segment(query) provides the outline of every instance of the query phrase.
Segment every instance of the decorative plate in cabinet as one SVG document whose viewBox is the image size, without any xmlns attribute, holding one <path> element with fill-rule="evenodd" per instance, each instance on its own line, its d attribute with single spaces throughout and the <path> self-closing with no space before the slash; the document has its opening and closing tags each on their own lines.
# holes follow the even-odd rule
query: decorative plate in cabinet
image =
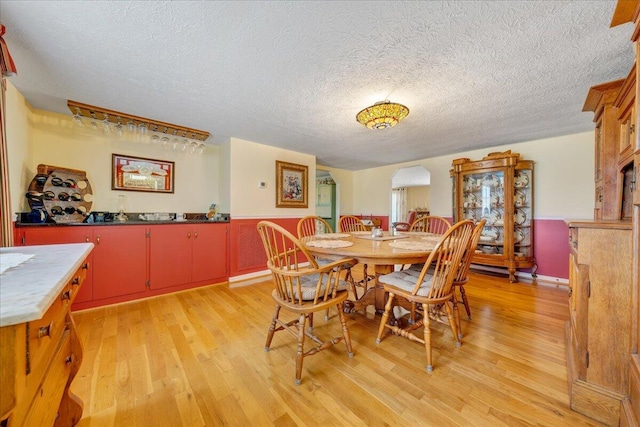
<svg viewBox="0 0 640 427">
<path fill-rule="evenodd" d="M 516 190 L 514 196 L 514 205 L 517 207 L 522 207 L 527 205 L 527 197 L 525 193 L 519 190 Z"/>
<path fill-rule="evenodd" d="M 516 171 L 514 175 L 514 186 L 517 188 L 522 188 L 526 187 L 529 183 L 529 175 L 525 171 L 519 170 L 521 171 Z"/>
<path fill-rule="evenodd" d="M 516 225 L 523 225 L 527 220 L 526 212 L 522 209 L 516 209 L 515 213 L 514 214 L 514 221 Z"/>
</svg>

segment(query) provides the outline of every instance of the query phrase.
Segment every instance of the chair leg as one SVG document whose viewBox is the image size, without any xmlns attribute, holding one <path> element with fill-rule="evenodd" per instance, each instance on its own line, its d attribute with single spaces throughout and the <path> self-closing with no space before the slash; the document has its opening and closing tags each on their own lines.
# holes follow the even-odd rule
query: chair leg
<svg viewBox="0 0 640 427">
<path fill-rule="evenodd" d="M 456 315 L 455 317 L 454 312 L 448 300 L 444 304 L 447 314 L 449 322 L 454 338 L 456 341 L 456 346 L 461 346 L 461 338 L 458 334 L 458 327 L 456 321 Z"/>
<path fill-rule="evenodd" d="M 429 373 L 433 371 L 432 357 L 431 342 L 430 317 L 427 313 L 429 308 L 428 304 L 422 304 L 423 310 L 425 314 L 422 319 L 424 330 L 424 342 L 427 358 L 427 364 L 426 369 Z"/>
<path fill-rule="evenodd" d="M 305 337 L 305 333 L 306 321 L 307 315 L 301 313 L 299 320 L 298 336 L 296 358 L 296 369 L 295 384 L 300 385 L 301 381 L 301 377 L 304 354 L 303 348 Z"/>
<path fill-rule="evenodd" d="M 462 299 L 467 314 L 468 320 L 471 320 L 471 315 L 470 308 L 466 294 L 465 290 L 463 285 L 459 286 Z"/>
<path fill-rule="evenodd" d="M 351 341 L 350 333 L 347 326 L 345 313 L 344 315 L 343 303 L 342 302 L 336 305 L 338 313 L 342 327 L 342 331 L 347 350 L 349 357 L 353 357 L 354 353 L 353 352 Z"/>
<path fill-rule="evenodd" d="M 462 335 L 460 319 L 460 313 L 456 295 L 455 290 L 454 290 L 452 298 L 453 310 L 454 315 L 456 320 L 457 330 L 457 335 L 459 339 L 462 339 Z"/>
<path fill-rule="evenodd" d="M 274 335 L 279 314 L 281 307 L 280 305 L 276 305 L 276 306 L 271 323 L 269 329 L 265 346 L 265 351 L 269 351 L 270 346 Z"/>
<path fill-rule="evenodd" d="M 387 302 L 385 306 L 385 310 L 382 316 L 376 341 L 379 344 L 381 340 L 384 329 L 388 321 L 389 317 L 393 304 L 393 300 L 395 296 L 393 293 L 388 293 L 388 298 Z"/>
</svg>

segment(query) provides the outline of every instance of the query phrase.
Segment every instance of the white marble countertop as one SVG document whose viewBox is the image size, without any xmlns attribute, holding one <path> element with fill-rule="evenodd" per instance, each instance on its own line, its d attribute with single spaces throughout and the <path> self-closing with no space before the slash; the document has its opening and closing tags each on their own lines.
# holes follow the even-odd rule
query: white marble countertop
<svg viewBox="0 0 640 427">
<path fill-rule="evenodd" d="M 0 258 L 5 254 L 24 254 L 33 256 L 19 265 L 9 268 L 0 275 L 0 327 L 41 319 L 56 297 L 90 253 L 94 245 L 90 243 L 72 244 L 47 245 L 35 246 L 23 246 L 0 248 Z"/>
</svg>

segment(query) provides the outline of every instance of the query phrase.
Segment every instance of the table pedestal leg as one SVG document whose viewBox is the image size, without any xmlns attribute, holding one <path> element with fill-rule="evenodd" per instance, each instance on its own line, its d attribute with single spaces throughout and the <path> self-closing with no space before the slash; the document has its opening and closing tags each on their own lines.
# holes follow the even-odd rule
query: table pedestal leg
<svg viewBox="0 0 640 427">
<path fill-rule="evenodd" d="M 375 273 L 374 286 L 367 289 L 367 290 L 360 298 L 355 301 L 345 301 L 344 310 L 350 313 L 355 311 L 366 312 L 366 308 L 370 305 L 374 305 L 376 314 L 380 315 L 384 312 L 384 308 L 386 301 L 385 294 L 383 286 L 379 284 L 378 277 L 392 272 L 394 267 L 393 265 L 379 265 L 375 264 L 374 269 Z"/>
</svg>

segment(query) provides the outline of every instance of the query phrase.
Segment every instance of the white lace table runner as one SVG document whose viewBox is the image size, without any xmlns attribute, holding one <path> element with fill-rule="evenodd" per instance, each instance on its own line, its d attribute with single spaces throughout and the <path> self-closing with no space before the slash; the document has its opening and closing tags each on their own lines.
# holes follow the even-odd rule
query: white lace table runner
<svg viewBox="0 0 640 427">
<path fill-rule="evenodd" d="M 433 249 L 435 245 L 429 242 L 415 241 L 392 241 L 394 242 L 389 242 L 389 246 L 396 248 L 409 250 L 420 251 L 429 251 Z"/>
<path fill-rule="evenodd" d="M 306 245 L 311 247 L 328 248 L 342 248 L 352 246 L 353 242 L 341 240 L 317 240 L 311 241 L 306 243 Z"/>
<path fill-rule="evenodd" d="M 35 255 L 31 254 L 13 253 L 6 253 L 1 255 L 0 256 L 0 274 L 4 273 L 4 271 L 10 268 L 15 267 L 35 256 Z"/>
<path fill-rule="evenodd" d="M 316 238 L 321 239 L 334 239 L 345 238 L 350 237 L 350 234 L 342 233 L 328 233 L 324 234 L 319 234 L 315 235 Z"/>
</svg>

